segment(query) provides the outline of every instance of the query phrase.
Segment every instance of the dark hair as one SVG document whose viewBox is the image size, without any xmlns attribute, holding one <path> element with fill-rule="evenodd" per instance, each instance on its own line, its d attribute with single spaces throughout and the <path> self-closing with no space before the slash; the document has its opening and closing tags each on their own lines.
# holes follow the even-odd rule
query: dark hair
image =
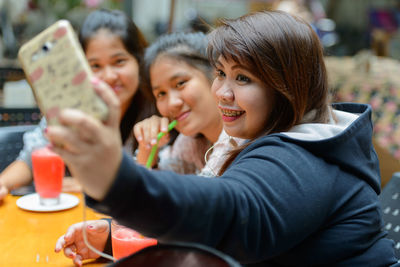
<svg viewBox="0 0 400 267">
<path fill-rule="evenodd" d="M 160 37 L 146 49 L 144 59 L 144 72 L 148 89 L 151 90 L 150 72 L 150 68 L 158 56 L 164 55 L 186 63 L 187 64 L 203 72 L 211 82 L 213 69 L 207 56 L 207 38 L 205 34 L 201 32 L 190 33 L 176 32 L 177 33 L 165 34 Z"/>
<path fill-rule="evenodd" d="M 152 97 L 142 88 L 143 82 L 142 78 L 143 68 L 143 56 L 147 43 L 143 35 L 133 22 L 122 11 L 116 10 L 99 9 L 92 12 L 87 16 L 81 27 L 79 34 L 79 39 L 84 51 L 86 52 L 87 46 L 93 36 L 100 30 L 105 29 L 120 39 L 128 52 L 135 57 L 139 65 L 139 89 L 134 96 L 127 110 L 124 115 L 120 124 L 120 130 L 122 141 L 125 142 L 132 134 L 132 129 L 135 123 L 144 119 L 155 113 L 154 103 L 152 101 Z M 133 151 L 137 148 L 137 143 L 134 137 Z"/>
<path fill-rule="evenodd" d="M 309 24 L 301 19 L 281 11 L 266 11 L 249 14 L 233 20 L 223 20 L 221 25 L 209 34 L 209 41 L 208 54 L 211 62 L 215 67 L 217 59 L 221 56 L 225 59 L 234 61 L 242 65 L 263 82 L 265 89 L 273 91 L 275 102 L 265 128 L 264 134 L 286 131 L 300 123 L 307 112 L 315 110 L 315 115 L 307 122 L 326 122 L 329 117 L 329 93 L 327 83 L 327 76 L 323 56 L 323 50 L 318 37 Z M 221 170 L 222 174 L 236 156 L 245 148 L 243 146 L 233 151 Z M 244 145 L 248 146 L 251 142 Z"/>
</svg>

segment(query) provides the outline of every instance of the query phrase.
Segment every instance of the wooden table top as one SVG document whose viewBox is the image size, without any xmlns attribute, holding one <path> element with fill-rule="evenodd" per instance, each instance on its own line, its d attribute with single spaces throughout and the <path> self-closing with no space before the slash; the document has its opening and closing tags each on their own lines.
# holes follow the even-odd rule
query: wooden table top
<svg viewBox="0 0 400 267">
<path fill-rule="evenodd" d="M 52 212 L 37 212 L 27 211 L 19 208 L 16 203 L 19 197 L 13 196 L 9 194 L 0 204 L 0 265 L 5 264 L 5 266 L 74 266 L 71 259 L 66 258 L 63 253 L 55 253 L 54 249 L 57 239 L 66 232 L 67 228 L 72 224 L 83 220 L 83 206 L 82 195 L 77 193 L 69 193 L 78 197 L 80 201 L 77 206 L 67 210 Z M 95 212 L 89 208 L 86 208 L 86 220 L 100 219 L 106 216 Z M 104 266 L 104 263 L 90 261 L 83 266 Z"/>
</svg>

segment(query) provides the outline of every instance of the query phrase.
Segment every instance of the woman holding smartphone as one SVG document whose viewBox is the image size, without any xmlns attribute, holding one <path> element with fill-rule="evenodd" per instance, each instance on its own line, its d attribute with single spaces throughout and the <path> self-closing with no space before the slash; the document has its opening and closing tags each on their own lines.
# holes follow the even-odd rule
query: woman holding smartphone
<svg viewBox="0 0 400 267">
<path fill-rule="evenodd" d="M 114 90 L 121 104 L 121 115 L 119 119 L 120 135 L 127 151 L 131 154 L 138 147 L 132 132 L 134 124 L 155 113 L 155 107 L 151 100 L 151 96 L 147 95 L 141 84 L 140 76 L 144 50 L 147 43 L 139 29 L 123 12 L 116 10 L 102 10 L 94 11 L 88 15 L 83 23 L 79 33 L 79 39 L 91 68 L 95 76 L 106 83 Z M 10 190 L 29 184 L 32 180 L 32 172 L 31 153 L 34 148 L 45 146 L 48 142 L 43 133 L 47 125 L 44 118 L 35 130 L 24 134 L 24 146 L 17 159 L 0 174 L 0 199 L 4 198 Z M 64 179 L 63 191 L 80 191 L 80 186 L 74 179 Z"/>
<path fill-rule="evenodd" d="M 144 60 L 144 75 L 147 86 L 145 86 L 155 98 L 157 108 L 162 117 L 155 115 L 138 123 L 134 127 L 135 138 L 140 141 L 137 156 L 137 163 L 145 165 L 152 146 L 157 136 L 160 131 L 166 132 L 168 123 L 173 120 L 177 120 L 178 124 L 175 128 L 180 134 L 175 138 L 167 134 L 158 142 L 161 148 L 158 162 L 154 160 L 153 168 L 168 170 L 184 174 L 195 173 L 206 177 L 216 176 L 228 152 L 244 141 L 238 138 L 230 138 L 222 129 L 222 121 L 211 92 L 211 86 L 213 78 L 213 69 L 206 53 L 207 43 L 207 38 L 205 34 L 198 32 L 194 33 L 175 33 L 163 35 L 151 44 L 146 50 Z M 83 260 L 100 257 L 88 249 L 83 240 L 82 230 L 85 224 L 81 222 L 70 226 L 65 234 L 58 239 L 55 250 L 57 252 L 63 251 L 66 256 L 72 258 L 75 265 L 80 266 Z M 86 229 L 89 243 L 99 250 L 111 253 L 110 228 L 109 223 L 105 220 L 95 220 L 86 222 Z"/>
<path fill-rule="evenodd" d="M 181 175 L 167 171 L 151 171 L 137 164 L 123 152 L 118 131 L 119 103 L 106 84 L 100 82 L 94 87 L 110 108 L 109 119 L 103 123 L 77 110 L 62 110 L 58 117 L 62 125 L 49 126 L 46 134 L 53 144 L 64 144 L 64 146 L 51 148 L 65 160 L 81 183 L 89 206 L 114 218 L 119 222 L 163 243 L 176 242 L 195 242 L 215 248 L 233 257 L 245 266 L 400 266 L 394 254 L 394 242 L 386 238 L 386 233 L 382 229 L 381 207 L 378 198 L 380 191 L 379 163 L 372 144 L 371 106 L 353 103 L 331 104 L 322 47 L 319 39 L 312 27 L 302 19 L 283 12 L 256 12 L 233 20 L 224 20 L 209 36 L 209 57 L 216 69 L 212 90 L 219 109 L 225 131 L 233 136 L 250 140 L 231 152 L 220 171 L 220 178 L 206 179 L 193 175 Z M 84 127 L 74 132 L 77 122 Z"/>
</svg>

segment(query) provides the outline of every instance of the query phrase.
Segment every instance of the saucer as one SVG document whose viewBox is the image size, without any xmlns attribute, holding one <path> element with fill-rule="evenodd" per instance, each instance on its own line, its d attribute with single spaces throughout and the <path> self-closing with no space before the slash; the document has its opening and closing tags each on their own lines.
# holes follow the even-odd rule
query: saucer
<svg viewBox="0 0 400 267">
<path fill-rule="evenodd" d="M 16 202 L 17 206 L 22 209 L 31 211 L 42 212 L 47 212 L 64 210 L 69 209 L 76 206 L 79 202 L 79 198 L 76 197 L 76 196 L 64 193 L 60 193 L 60 203 L 56 205 L 50 206 L 44 206 L 39 204 L 39 195 L 36 193 L 32 193 L 34 194 L 29 194 L 19 198 Z"/>
</svg>

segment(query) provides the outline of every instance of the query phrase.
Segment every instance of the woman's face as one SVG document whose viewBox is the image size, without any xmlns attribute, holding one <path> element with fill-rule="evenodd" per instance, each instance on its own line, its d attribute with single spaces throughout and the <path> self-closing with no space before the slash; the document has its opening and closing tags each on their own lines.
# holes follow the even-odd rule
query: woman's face
<svg viewBox="0 0 400 267">
<path fill-rule="evenodd" d="M 107 30 L 101 29 L 89 40 L 86 50 L 86 56 L 90 66 L 96 77 L 97 77 L 107 83 L 116 93 L 121 103 L 122 114 L 124 114 L 129 106 L 132 99 L 138 89 L 139 81 L 139 67 L 136 58 L 126 50 L 121 40 L 118 36 L 111 33 Z"/>
<path fill-rule="evenodd" d="M 220 57 L 217 63 L 216 73 L 216 77 L 212 85 L 212 92 L 216 99 L 222 118 L 225 131 L 232 136 L 247 139 L 252 139 L 259 136 L 263 131 L 269 118 L 271 109 L 274 102 L 272 91 L 265 87 L 263 83 L 242 66 L 231 60 L 228 61 Z"/>
<path fill-rule="evenodd" d="M 153 93 L 156 99 L 157 108 L 162 116 L 169 117 L 171 120 L 176 119 L 178 122 L 176 129 L 184 135 L 190 136 L 201 133 L 212 142 L 216 141 L 222 129 L 222 124 L 220 116 L 214 100 L 210 90 L 211 83 L 203 72 L 189 65 L 182 61 L 166 56 L 160 56 L 154 62 L 150 68 L 150 76 Z"/>
</svg>

